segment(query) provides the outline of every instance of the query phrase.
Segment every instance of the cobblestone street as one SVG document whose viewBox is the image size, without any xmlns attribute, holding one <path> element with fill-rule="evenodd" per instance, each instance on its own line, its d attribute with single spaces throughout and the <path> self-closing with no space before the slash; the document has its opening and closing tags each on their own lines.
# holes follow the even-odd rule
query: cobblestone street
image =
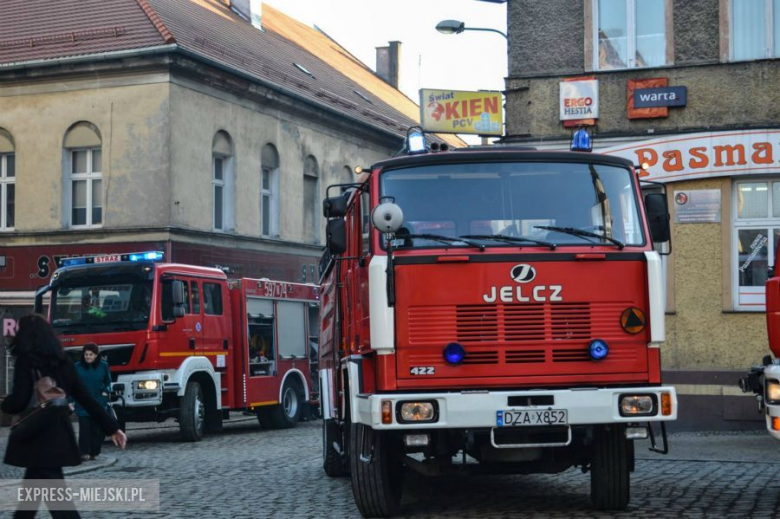
<svg viewBox="0 0 780 519">
<path fill-rule="evenodd" d="M 452 477 L 432 479 L 409 475 L 404 490 L 403 515 L 410 517 L 542 517 L 632 517 L 647 518 L 670 517 L 776 517 L 780 512 L 780 458 L 776 444 L 762 432 L 727 435 L 681 434 L 671 437 L 672 453 L 667 457 L 650 453 L 638 445 L 637 467 L 632 480 L 632 500 L 628 510 L 618 514 L 596 514 L 589 504 L 589 476 L 573 469 L 559 475 Z M 300 424 L 296 429 L 279 431 L 261 430 L 254 419 L 241 418 L 228 421 L 223 434 L 209 436 L 201 443 L 179 443 L 178 430 L 171 421 L 163 427 L 130 430 L 128 451 L 120 453 L 108 445 L 103 456 L 118 458 L 114 465 L 74 477 L 120 479 L 155 478 L 161 480 L 161 512 L 153 514 L 85 513 L 83 517 L 158 517 L 162 518 L 199 517 L 359 517 L 353 502 L 349 479 L 327 479 L 320 466 L 320 421 Z M 4 467 L 5 478 L 19 475 Z"/>
</svg>

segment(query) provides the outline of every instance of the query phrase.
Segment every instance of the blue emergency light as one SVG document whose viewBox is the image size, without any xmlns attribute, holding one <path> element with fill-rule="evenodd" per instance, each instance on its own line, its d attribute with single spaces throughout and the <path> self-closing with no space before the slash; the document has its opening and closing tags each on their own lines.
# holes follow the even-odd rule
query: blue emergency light
<svg viewBox="0 0 780 519">
<path fill-rule="evenodd" d="M 144 261 L 159 261 L 163 259 L 165 253 L 158 251 L 151 251 L 147 252 L 143 252 L 120 254 L 114 254 L 65 258 L 60 261 L 62 267 L 66 267 L 78 265 L 101 263 L 118 262 L 131 261 L 135 262 Z"/>
<path fill-rule="evenodd" d="M 571 144 L 571 151 L 582 152 L 592 152 L 592 140 L 591 136 L 585 128 L 580 128 L 573 134 Z"/>
<path fill-rule="evenodd" d="M 407 133 L 407 141 L 406 145 L 408 154 L 414 154 L 425 153 L 427 149 L 426 141 L 422 129 L 419 127 L 410 127 Z"/>
</svg>

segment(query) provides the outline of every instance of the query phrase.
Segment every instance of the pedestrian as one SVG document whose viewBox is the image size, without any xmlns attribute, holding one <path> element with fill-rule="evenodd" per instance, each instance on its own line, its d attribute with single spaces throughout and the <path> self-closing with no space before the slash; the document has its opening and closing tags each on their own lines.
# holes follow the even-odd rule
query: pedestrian
<svg viewBox="0 0 780 519">
<path fill-rule="evenodd" d="M 108 407 L 108 395 L 111 389 L 111 375 L 108 363 L 101 358 L 98 346 L 93 343 L 88 343 L 83 346 L 81 358 L 75 365 L 77 373 L 92 397 L 108 412 L 112 414 Z M 97 419 L 93 418 L 81 404 L 75 401 L 75 408 L 79 423 L 79 435 L 78 442 L 82 461 L 94 460 L 99 456 L 105 436 Z"/>
<path fill-rule="evenodd" d="M 92 396 L 79 377 L 72 362 L 66 355 L 50 324 L 44 317 L 34 314 L 21 317 L 16 336 L 12 339 L 9 350 L 15 360 L 13 390 L 0 404 L 2 411 L 9 414 L 20 414 L 29 408 L 34 396 L 36 380 L 40 377 L 51 377 L 64 392 L 82 406 L 119 448 L 125 449 L 126 437 L 115 421 Z M 63 413 L 52 416 L 51 422 L 47 427 L 32 437 L 10 434 L 4 460 L 6 464 L 25 468 L 24 480 L 52 480 L 52 486 L 63 486 L 63 467 L 80 465 L 81 461 L 74 431 L 69 417 Z M 23 503 L 13 516 L 16 518 L 34 517 L 41 502 L 35 502 L 31 508 L 28 503 Z M 76 510 L 54 510 L 49 509 L 53 517 L 74 518 L 80 517 Z"/>
</svg>

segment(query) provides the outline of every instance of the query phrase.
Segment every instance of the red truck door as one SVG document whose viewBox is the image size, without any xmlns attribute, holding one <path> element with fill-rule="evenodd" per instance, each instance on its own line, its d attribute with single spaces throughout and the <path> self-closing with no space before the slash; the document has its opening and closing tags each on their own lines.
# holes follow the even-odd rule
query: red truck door
<svg viewBox="0 0 780 519">
<path fill-rule="evenodd" d="M 193 299 L 190 291 L 191 287 L 189 278 L 179 275 L 166 275 L 161 281 L 161 316 L 167 327 L 165 346 L 165 351 L 160 352 L 160 358 L 173 357 L 178 357 L 176 364 L 180 363 L 182 357 L 189 356 L 195 354 L 199 343 L 201 323 L 200 316 L 197 310 L 193 308 Z M 182 283 L 185 289 L 185 316 L 178 318 L 174 318 L 172 293 L 174 281 Z"/>
</svg>

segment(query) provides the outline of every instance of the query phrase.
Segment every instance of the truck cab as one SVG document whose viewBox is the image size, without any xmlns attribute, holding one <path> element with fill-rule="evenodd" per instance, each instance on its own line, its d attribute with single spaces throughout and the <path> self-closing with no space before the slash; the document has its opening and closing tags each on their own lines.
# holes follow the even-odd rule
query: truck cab
<svg viewBox="0 0 780 519">
<path fill-rule="evenodd" d="M 665 340 L 662 266 L 653 243 L 668 241 L 668 211 L 664 194 L 643 195 L 635 167 L 623 159 L 587 153 L 534 151 L 498 147 L 434 152 L 430 149 L 377 163 L 341 195 L 330 197 L 324 203 L 328 224 L 328 257 L 323 262 L 320 370 L 324 424 L 323 465 L 329 475 L 351 474 L 356 503 L 364 516 L 389 515 L 398 512 L 402 466 L 430 475 L 456 470 L 495 473 L 559 472 L 576 465 L 592 473 L 592 501 L 598 509 L 624 509 L 628 503 L 629 474 L 633 466 L 633 440 L 652 435 L 651 423 L 661 424 L 676 419 L 677 407 L 675 388 L 661 384 L 660 345 Z"/>
</svg>

